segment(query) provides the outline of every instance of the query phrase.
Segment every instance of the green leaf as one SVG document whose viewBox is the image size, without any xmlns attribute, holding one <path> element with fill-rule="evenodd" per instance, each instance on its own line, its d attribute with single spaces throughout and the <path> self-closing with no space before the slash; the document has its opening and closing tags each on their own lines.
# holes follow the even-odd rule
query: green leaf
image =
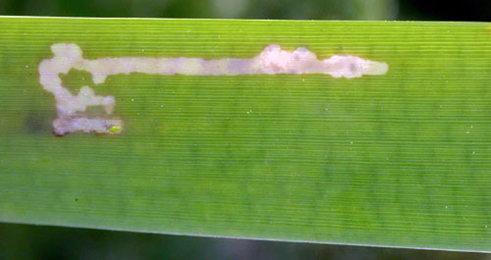
<svg viewBox="0 0 491 260">
<path fill-rule="evenodd" d="M 491 43 L 491 23 L 355 22 L 292 21 L 27 18 L 0 17 L 0 222 L 10 222 L 193 235 L 235 237 L 278 240 L 480 251 L 491 251 Z M 73 70 L 59 77 L 74 94 L 86 84 L 98 95 L 115 97 L 116 105 L 113 114 L 124 120 L 124 129 L 111 128 L 111 134 L 100 135 L 76 133 L 57 138 L 52 132 L 52 123 L 57 117 L 55 99 L 40 83 L 39 65 L 42 60 L 54 58 L 50 47 L 57 43 L 74 43 L 82 49 L 84 58 L 93 60 L 108 57 L 192 57 L 210 59 L 236 58 L 251 59 L 271 43 L 290 51 L 305 46 L 322 60 L 336 55 L 353 55 L 389 64 L 388 74 L 348 79 L 319 74 L 235 75 L 157 75 L 138 73 L 109 76 L 104 83 L 95 85 L 89 72 Z M 101 114 L 97 109 L 86 113 Z"/>
</svg>

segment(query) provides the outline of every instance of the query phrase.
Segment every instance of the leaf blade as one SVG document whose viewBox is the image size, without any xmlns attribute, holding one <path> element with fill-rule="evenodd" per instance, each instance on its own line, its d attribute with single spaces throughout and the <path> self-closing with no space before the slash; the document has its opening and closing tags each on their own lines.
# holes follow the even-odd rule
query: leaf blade
<svg viewBox="0 0 491 260">
<path fill-rule="evenodd" d="M 491 72 L 487 61 L 491 58 L 490 25 L 485 23 L 424 23 L 198 20 L 21 18 L 2 17 L 0 21 L 0 95 L 4 101 L 0 108 L 0 153 L 1 221 L 166 233 L 390 246 L 482 251 L 490 251 L 489 214 L 490 183 L 488 137 L 490 124 L 489 87 Z M 388 74 L 351 80 L 336 79 L 323 75 L 183 76 L 167 76 L 136 74 L 111 76 L 105 83 L 94 87 L 98 94 L 116 96 L 116 113 L 126 120 L 125 133 L 115 136 L 69 135 L 63 138 L 52 137 L 50 125 L 56 114 L 53 98 L 39 83 L 37 66 L 41 60 L 52 56 L 49 47 L 58 42 L 74 42 L 81 46 L 86 58 L 134 56 L 153 57 L 157 56 L 218 58 L 231 57 L 249 58 L 255 56 L 268 44 L 275 43 L 290 49 L 305 45 L 323 59 L 335 54 L 350 54 L 387 62 L 390 67 Z"/>
</svg>

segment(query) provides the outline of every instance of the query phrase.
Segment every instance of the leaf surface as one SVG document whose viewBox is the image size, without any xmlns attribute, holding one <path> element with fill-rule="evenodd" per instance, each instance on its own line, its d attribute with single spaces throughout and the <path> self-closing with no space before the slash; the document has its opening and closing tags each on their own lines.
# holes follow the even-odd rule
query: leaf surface
<svg viewBox="0 0 491 260">
<path fill-rule="evenodd" d="M 275 21 L 255 20 L 191 20 L 0 17 L 0 221 L 146 232 L 350 244 L 480 251 L 491 251 L 491 110 L 491 23 Z M 113 95 L 116 101 L 115 113 L 125 121 L 124 131 L 118 135 L 69 134 L 60 138 L 52 134 L 52 121 L 57 117 L 54 97 L 39 82 L 38 66 L 42 60 L 54 57 L 49 47 L 56 43 L 76 43 L 88 60 L 109 57 L 193 57 L 209 59 L 255 57 L 269 44 L 277 44 L 288 50 L 306 47 L 323 59 L 337 55 L 352 55 L 388 63 L 389 71 L 384 75 L 347 79 L 318 74 L 285 75 L 152 75 L 139 73 L 109 76 L 104 83 L 95 85 L 89 72 L 73 70 L 60 78 L 74 94 L 83 85 L 89 86 L 99 95 Z"/>
</svg>

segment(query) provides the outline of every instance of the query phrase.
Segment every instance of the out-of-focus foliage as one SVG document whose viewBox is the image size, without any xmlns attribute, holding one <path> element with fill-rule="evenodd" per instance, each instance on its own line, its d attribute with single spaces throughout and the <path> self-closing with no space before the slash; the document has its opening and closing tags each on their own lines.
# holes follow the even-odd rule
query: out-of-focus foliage
<svg viewBox="0 0 491 260">
<path fill-rule="evenodd" d="M 2 0 L 0 4 L 0 13 L 9 14 L 84 16 L 162 17 L 183 18 L 249 18 L 294 19 L 394 19 L 397 12 L 397 0 L 308 0 L 304 1 L 290 0 L 101 0 L 74 0 L 70 1 L 62 0 L 48 0 L 44 1 L 28 0 Z"/>
<path fill-rule="evenodd" d="M 359 260 L 389 260 L 396 259 L 433 260 L 437 259 L 452 260 L 462 259 L 471 260 L 491 260 L 486 254 L 421 250 L 382 248 L 371 248 L 355 246 L 324 245 L 320 244 L 273 242 L 274 241 L 258 241 L 216 238 L 205 238 L 121 232 L 68 228 L 0 224 L 0 259 L 67 259 L 74 260 L 79 259 L 130 260 L 169 259 L 184 260 L 188 259 L 241 260 L 290 260 L 294 259 L 309 260 L 333 259 L 338 260 L 348 259 Z"/>
<path fill-rule="evenodd" d="M 489 21 L 491 17 L 491 1 L 485 0 L 452 1 L 436 0 L 304 0 L 300 1 L 296 0 L 47 0 L 43 1 L 35 0 L 1 0 L 0 5 L 0 15 L 42 15 L 65 16 L 116 17 L 156 17 L 179 18 L 239 18 L 262 19 L 314 19 L 387 20 L 397 19 L 401 20 L 447 20 L 470 21 Z"/>
</svg>

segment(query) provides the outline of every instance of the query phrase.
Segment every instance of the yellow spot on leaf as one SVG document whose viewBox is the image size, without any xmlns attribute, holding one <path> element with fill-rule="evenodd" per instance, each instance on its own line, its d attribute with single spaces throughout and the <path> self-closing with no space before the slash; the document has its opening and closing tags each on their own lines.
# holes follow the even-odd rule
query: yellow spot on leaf
<svg viewBox="0 0 491 260">
<path fill-rule="evenodd" d="M 118 133 L 123 129 L 119 126 L 111 126 L 109 130 L 111 133 Z"/>
</svg>

